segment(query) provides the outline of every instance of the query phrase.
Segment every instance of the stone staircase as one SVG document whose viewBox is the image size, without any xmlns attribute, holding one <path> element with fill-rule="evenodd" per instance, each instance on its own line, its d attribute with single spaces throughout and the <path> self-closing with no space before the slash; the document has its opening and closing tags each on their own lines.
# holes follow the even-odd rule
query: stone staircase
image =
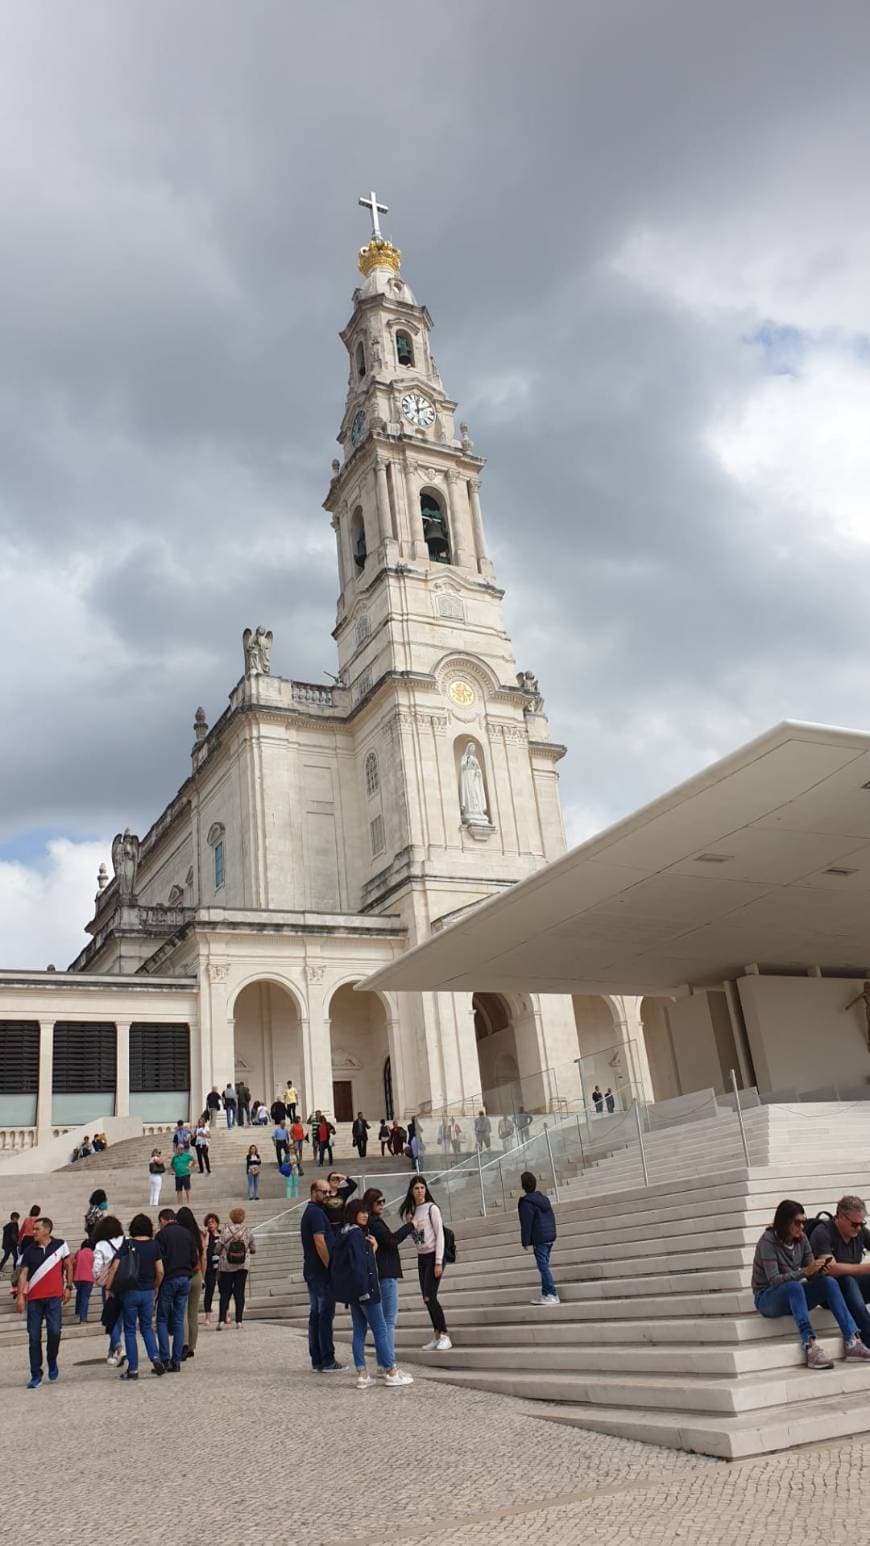
<svg viewBox="0 0 870 1546">
<path fill-rule="evenodd" d="M 766 1320 L 755 1313 L 748 1284 L 755 1243 L 782 1196 L 796 1196 L 811 1211 L 829 1207 L 847 1189 L 870 1195 L 870 1114 L 858 1107 L 759 1108 L 748 1123 L 753 1165 L 746 1166 L 734 1116 L 650 1135 L 646 1159 L 656 1179 L 637 1185 L 631 1155 L 619 1151 L 560 1188 L 559 1234 L 552 1262 L 562 1304 L 549 1309 L 529 1305 L 539 1280 L 532 1260 L 520 1251 L 514 1210 L 455 1223 L 460 1259 L 446 1274 L 442 1297 L 455 1348 L 447 1355 L 422 1352 L 430 1326 L 417 1292 L 413 1253 L 407 1250 L 397 1341 L 401 1361 L 424 1363 L 438 1379 L 548 1403 L 541 1415 L 561 1422 L 731 1459 L 870 1429 L 870 1369 L 840 1361 L 842 1346 L 831 1316 L 813 1312 L 822 1342 L 838 1361 L 830 1372 L 807 1371 L 792 1320 Z M 306 1327 L 307 1303 L 295 1233 L 271 1235 L 265 1230 L 252 1289 L 252 1315 Z M 350 1335 L 347 1314 L 338 1311 L 338 1335 Z"/>
</svg>

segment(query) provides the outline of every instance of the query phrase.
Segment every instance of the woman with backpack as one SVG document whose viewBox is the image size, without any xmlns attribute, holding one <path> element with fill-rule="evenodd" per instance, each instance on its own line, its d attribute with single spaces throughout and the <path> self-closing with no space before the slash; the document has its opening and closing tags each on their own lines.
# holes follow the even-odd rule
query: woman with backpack
<svg viewBox="0 0 870 1546">
<path fill-rule="evenodd" d="M 366 1370 L 365 1343 L 367 1330 L 372 1329 L 379 1372 L 383 1373 L 384 1383 L 392 1388 L 413 1383 L 413 1378 L 396 1368 L 392 1339 L 387 1330 L 381 1300 L 381 1291 L 374 1251 L 368 1231 L 369 1213 L 363 1198 L 347 1203 L 344 1226 L 333 1240 L 330 1258 L 330 1284 L 335 1300 L 350 1307 L 353 1329 L 352 1348 L 357 1377 L 357 1389 L 369 1389 L 375 1382 Z"/>
<path fill-rule="evenodd" d="M 418 1255 L 418 1272 L 422 1296 L 432 1323 L 434 1335 L 422 1348 L 427 1351 L 449 1351 L 453 1345 L 448 1332 L 444 1313 L 437 1297 L 446 1261 L 455 1260 L 455 1247 L 452 1231 L 446 1231 L 441 1212 L 430 1192 L 424 1177 L 415 1174 L 411 1180 L 406 1197 L 400 1209 L 400 1216 L 412 1225 L 412 1232 Z"/>
<path fill-rule="evenodd" d="M 189 1296 L 187 1300 L 185 1338 L 181 1356 L 183 1360 L 194 1356 L 197 1344 L 199 1311 L 202 1294 L 205 1260 L 204 1232 L 199 1227 L 189 1206 L 183 1206 L 176 1212 L 176 1223 L 187 1230 L 195 1244 L 198 1254 L 198 1266 L 191 1275 Z"/>
<path fill-rule="evenodd" d="M 88 1209 L 84 1219 L 84 1231 L 93 1244 L 97 1227 L 108 1210 L 108 1204 L 106 1191 L 100 1188 L 95 1190 L 90 1196 Z"/>
<path fill-rule="evenodd" d="M 119 1312 L 121 1302 L 108 1296 L 107 1289 L 112 1266 L 124 1243 L 123 1225 L 117 1217 L 105 1213 L 96 1227 L 93 1237 L 94 1260 L 93 1267 L 94 1282 L 101 1288 L 103 1300 L 102 1322 L 109 1335 L 109 1344 L 106 1362 L 111 1366 L 122 1367 L 127 1358 L 121 1348 L 122 1322 Z"/>
<path fill-rule="evenodd" d="M 128 1238 L 124 1240 L 120 1251 L 111 1264 L 108 1276 L 108 1289 L 120 1303 L 119 1327 L 123 1325 L 127 1370 L 119 1378 L 129 1381 L 138 1380 L 138 1358 L 137 1325 L 155 1374 L 161 1375 L 164 1371 L 153 1326 L 154 1299 L 163 1277 L 163 1265 L 159 1244 L 153 1239 L 153 1224 L 146 1214 L 137 1214 L 130 1223 Z"/>
<path fill-rule="evenodd" d="M 390 1145 L 390 1129 L 385 1118 L 382 1118 L 379 1129 L 378 1136 L 381 1152 L 381 1157 L 384 1157 Z"/>
<path fill-rule="evenodd" d="M 229 1324 L 228 1311 L 231 1297 L 234 1302 L 236 1328 L 240 1329 L 243 1321 L 248 1264 L 248 1258 L 256 1253 L 256 1245 L 252 1232 L 245 1224 L 245 1210 L 239 1206 L 230 1210 L 230 1222 L 220 1232 L 218 1279 L 219 1305 L 218 1330 Z"/>
</svg>

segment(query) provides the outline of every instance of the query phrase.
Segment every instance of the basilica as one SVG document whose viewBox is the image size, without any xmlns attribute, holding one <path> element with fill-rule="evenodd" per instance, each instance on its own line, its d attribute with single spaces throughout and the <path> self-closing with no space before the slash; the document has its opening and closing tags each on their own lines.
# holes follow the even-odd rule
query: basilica
<svg viewBox="0 0 870 1546">
<path fill-rule="evenodd" d="M 442 381 L 431 347 L 432 320 L 402 272 L 401 254 L 380 228 L 384 207 L 370 195 L 371 238 L 358 254 L 359 282 L 341 338 L 346 354 L 347 390 L 324 508 L 336 536 L 336 672 L 331 686 L 282 677 L 280 628 L 253 621 L 240 644 L 242 671 L 216 724 L 197 709 L 189 770 L 174 798 L 143 835 L 119 833 L 112 852 L 114 874 L 101 873 L 89 942 L 65 973 L 0 972 L 0 1128 L 39 1136 L 103 1116 L 134 1116 L 157 1123 L 200 1109 L 206 1090 L 244 1076 L 254 1095 L 268 1098 L 292 1076 L 306 1112 L 319 1105 L 344 1122 L 359 1108 L 369 1116 L 490 1107 L 545 1109 L 582 1051 L 609 1051 L 600 1076 L 615 1086 L 649 1078 L 620 1051 L 639 1041 L 635 1001 L 518 994 L 357 991 L 359 982 L 564 852 L 557 766 L 566 749 L 552 738 L 537 678 L 518 667 L 503 620 L 503 595 L 487 547 L 481 497 L 482 461 Z"/>
</svg>

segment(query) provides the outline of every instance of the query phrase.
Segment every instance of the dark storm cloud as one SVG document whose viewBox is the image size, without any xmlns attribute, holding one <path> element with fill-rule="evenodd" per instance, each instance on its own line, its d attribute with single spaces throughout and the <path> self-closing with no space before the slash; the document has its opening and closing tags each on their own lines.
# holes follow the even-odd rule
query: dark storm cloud
<svg viewBox="0 0 870 1546">
<path fill-rule="evenodd" d="M 185 775 L 194 706 L 216 719 L 241 668 L 240 629 L 261 619 L 276 630 L 275 669 L 315 681 L 333 664 L 334 540 L 321 505 L 345 394 L 345 358 L 336 334 L 349 315 L 356 248 L 367 235 L 355 198 L 375 181 L 414 290 L 436 315 L 435 355 L 487 466 L 484 512 L 520 663 L 540 671 L 555 735 L 571 743 L 562 786 L 577 826 L 616 815 L 779 716 L 858 720 L 870 685 L 870 635 L 860 586 L 844 583 L 844 552 L 793 516 L 776 487 L 754 492 L 728 476 L 710 436 L 781 362 L 784 337 L 800 337 L 802 296 L 849 257 L 831 205 L 853 206 L 864 176 L 870 23 L 863 5 L 839 7 L 835 25 L 810 4 L 732 5 L 724 11 L 682 4 L 446 2 L 411 15 L 386 4 L 191 1 L 59 3 L 4 7 L 0 217 L 0 557 L 4 754 L 0 762 L 0 837 L 38 828 L 86 836 L 149 822 Z M 746 286 L 702 302 L 717 231 L 734 241 L 741 265 L 793 250 L 780 315 L 766 316 Z M 646 232 L 665 232 L 692 261 L 647 281 L 626 258 Z M 839 314 L 826 320 L 861 334 L 864 321 Z"/>
</svg>

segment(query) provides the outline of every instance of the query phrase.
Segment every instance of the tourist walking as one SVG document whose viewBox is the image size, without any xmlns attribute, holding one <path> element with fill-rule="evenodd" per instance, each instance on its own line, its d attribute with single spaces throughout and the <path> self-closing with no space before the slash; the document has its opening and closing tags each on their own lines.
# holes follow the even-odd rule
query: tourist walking
<svg viewBox="0 0 870 1546">
<path fill-rule="evenodd" d="M 276 1155 L 276 1162 L 279 1167 L 288 1154 L 290 1140 L 288 1130 L 284 1122 L 276 1123 L 273 1132 L 273 1143 Z"/>
<path fill-rule="evenodd" d="M 441 1211 L 422 1176 L 413 1176 L 400 1211 L 400 1217 L 413 1225 L 413 1236 L 417 1249 L 419 1278 L 421 1293 L 431 1321 L 434 1335 L 424 1346 L 425 1351 L 446 1351 L 453 1348 L 438 1295 L 445 1264 L 446 1238 Z"/>
<path fill-rule="evenodd" d="M 371 1187 L 364 1195 L 363 1200 L 368 1210 L 368 1231 L 376 1243 L 376 1262 L 381 1294 L 381 1303 L 391 1346 L 395 1347 L 395 1328 L 397 1320 L 399 1303 L 399 1280 L 403 1278 L 403 1272 L 399 1249 L 403 1241 L 409 1237 L 413 1230 L 413 1223 L 408 1221 L 393 1233 L 385 1217 L 385 1198 L 383 1192 Z M 378 1367 L 378 1374 L 382 1373 L 384 1368 Z"/>
<path fill-rule="evenodd" d="M 333 1231 L 323 1205 L 330 1193 L 328 1183 L 319 1177 L 310 1185 L 310 1200 L 302 1214 L 300 1229 L 303 1252 L 303 1275 L 309 1295 L 308 1343 L 312 1369 L 316 1372 L 336 1372 L 342 1367 L 335 1359 L 333 1332 L 335 1305 L 329 1278 L 330 1247 Z"/>
<path fill-rule="evenodd" d="M 205 1266 L 203 1304 L 205 1325 L 211 1325 L 211 1314 L 219 1267 L 220 1223 L 219 1216 L 213 1212 L 208 1212 L 204 1219 L 204 1260 Z"/>
<path fill-rule="evenodd" d="M 230 1210 L 229 1222 L 220 1232 L 218 1280 L 219 1298 L 218 1330 L 228 1324 L 228 1311 L 231 1298 L 234 1304 L 236 1328 L 240 1329 L 243 1322 L 249 1257 L 256 1253 L 256 1244 L 253 1234 L 245 1223 L 245 1209 L 238 1207 Z"/>
<path fill-rule="evenodd" d="M 491 1149 L 491 1121 L 482 1108 L 474 1120 L 474 1128 L 476 1147 L 478 1151 Z"/>
<path fill-rule="evenodd" d="M 615 1109 L 615 1097 L 610 1087 L 608 1087 L 604 1093 L 604 1101 L 608 1113 L 612 1114 Z"/>
<path fill-rule="evenodd" d="M 381 1301 L 381 1289 L 375 1255 L 368 1232 L 369 1214 L 364 1199 L 357 1199 L 347 1204 L 345 1224 L 333 1243 L 330 1261 L 330 1284 L 335 1300 L 349 1305 L 353 1326 L 352 1348 L 357 1377 L 357 1389 L 369 1389 L 374 1383 L 367 1370 L 365 1356 L 365 1338 L 370 1328 L 374 1340 L 377 1362 L 387 1386 L 396 1387 L 413 1383 L 412 1377 L 399 1371 L 396 1366 L 392 1339 L 388 1332 Z"/>
<path fill-rule="evenodd" d="M 202 1295 L 205 1261 L 205 1232 L 199 1227 L 190 1208 L 183 1205 L 176 1213 L 176 1222 L 190 1233 L 198 1254 L 198 1265 L 191 1274 L 190 1287 L 185 1314 L 185 1336 L 181 1356 L 183 1361 L 195 1355 L 198 1337 L 199 1314 Z"/>
<path fill-rule="evenodd" d="M 178 1120 L 175 1128 L 172 1133 L 172 1145 L 174 1151 L 178 1151 L 188 1146 L 193 1135 L 189 1126 L 183 1118 Z"/>
<path fill-rule="evenodd" d="M 287 1114 L 286 1104 L 280 1096 L 277 1095 L 270 1108 L 270 1115 L 275 1125 L 282 1125 L 286 1124 Z"/>
<path fill-rule="evenodd" d="M 209 1154 L 210 1130 L 207 1119 L 204 1114 L 197 1124 L 194 1136 L 194 1144 L 200 1175 L 204 1172 L 210 1173 L 210 1158 Z"/>
<path fill-rule="evenodd" d="M 236 1121 L 237 1099 L 237 1090 L 229 1080 L 222 1093 L 222 1099 L 226 1117 L 226 1125 L 228 1130 L 233 1128 Z"/>
<path fill-rule="evenodd" d="M 185 1147 L 174 1152 L 171 1162 L 171 1168 L 175 1177 L 175 1184 L 176 1200 L 186 1194 L 189 1198 L 191 1187 L 190 1178 L 194 1163 L 194 1159 L 187 1144 Z"/>
<path fill-rule="evenodd" d="M 602 1114 L 604 1097 L 597 1083 L 592 1090 L 592 1100 L 596 1114 Z"/>
<path fill-rule="evenodd" d="M 532 1115 L 528 1113 L 524 1106 L 521 1104 L 515 1114 L 515 1125 L 518 1145 L 522 1146 L 528 1141 L 530 1134 L 530 1130 L 533 1120 Z"/>
<path fill-rule="evenodd" d="M 221 1099 L 220 1094 L 216 1086 L 213 1086 L 206 1097 L 206 1108 L 209 1113 L 209 1117 L 210 1123 L 216 1126 L 221 1106 Z"/>
<path fill-rule="evenodd" d="M 316 1161 L 318 1157 L 318 1131 L 320 1122 L 322 1118 L 322 1113 L 317 1109 L 308 1119 L 309 1136 L 312 1152 L 312 1160 Z"/>
<path fill-rule="evenodd" d="M 119 1300 L 108 1295 L 107 1288 L 112 1266 L 123 1245 L 124 1239 L 123 1225 L 117 1217 L 106 1213 L 97 1226 L 93 1239 L 94 1258 L 93 1267 L 94 1282 L 101 1288 L 103 1304 L 101 1320 L 109 1338 L 106 1362 L 111 1366 L 122 1367 L 127 1356 L 121 1347 L 122 1329 Z"/>
<path fill-rule="evenodd" d="M 21 1314 L 26 1306 L 29 1349 L 30 1377 L 27 1388 L 34 1389 L 41 1385 L 43 1373 L 42 1328 L 46 1331 L 46 1358 L 49 1382 L 59 1379 L 58 1355 L 61 1337 L 63 1305 L 69 1300 L 72 1289 L 70 1254 L 65 1241 L 52 1235 L 52 1219 L 41 1217 L 36 1220 L 32 1238 L 25 1245 L 20 1258 L 16 1297 L 16 1307 Z"/>
<path fill-rule="evenodd" d="M 384 1157 L 389 1147 L 390 1139 L 390 1129 L 385 1119 L 383 1117 L 379 1126 L 378 1139 L 380 1145 L 381 1157 Z"/>
<path fill-rule="evenodd" d="M 498 1135 L 502 1144 L 503 1152 L 508 1152 L 513 1146 L 513 1142 L 515 1129 L 513 1120 L 509 1114 L 503 1114 L 499 1122 L 498 1129 Z"/>
<path fill-rule="evenodd" d="M 187 1304 L 190 1293 L 192 1275 L 199 1269 L 201 1253 L 189 1229 L 177 1222 L 173 1209 L 163 1208 L 158 1216 L 159 1228 L 157 1236 L 164 1272 L 157 1299 L 156 1325 L 160 1360 L 167 1372 L 180 1372 L 185 1342 Z"/>
<path fill-rule="evenodd" d="M 2 1257 L 0 1257 L 0 1274 L 7 1260 L 11 1258 L 13 1272 L 15 1268 L 19 1234 L 19 1223 L 20 1215 L 16 1210 L 10 1214 L 9 1220 L 4 1224 L 2 1234 Z"/>
<path fill-rule="evenodd" d="M 153 1226 L 149 1216 L 139 1213 L 131 1220 L 128 1237 L 112 1265 L 109 1286 L 111 1290 L 117 1278 L 125 1273 L 125 1262 L 132 1258 L 131 1275 L 135 1275 L 135 1282 L 124 1290 L 120 1300 L 127 1368 L 119 1377 L 126 1381 L 137 1381 L 139 1376 L 138 1329 L 155 1374 L 162 1375 L 164 1370 L 153 1325 L 155 1293 L 162 1282 L 164 1268 L 159 1245 L 154 1238 Z"/>
<path fill-rule="evenodd" d="M 279 1172 L 285 1180 L 285 1199 L 298 1198 L 298 1189 L 299 1167 L 295 1151 L 291 1151 L 285 1158 L 279 1167 Z"/>
<path fill-rule="evenodd" d="M 248 1084 L 243 1080 L 239 1080 L 236 1085 L 237 1097 L 237 1114 L 239 1126 L 244 1127 L 246 1117 L 249 1126 L 251 1124 L 251 1094 Z"/>
<path fill-rule="evenodd" d="M 791 1314 L 797 1327 L 805 1354 L 807 1367 L 816 1370 L 833 1368 L 833 1362 L 818 1344 L 809 1316 L 811 1308 L 823 1306 L 831 1311 L 842 1333 L 846 1360 L 869 1360 L 870 1351 L 861 1341 L 857 1324 L 846 1304 L 836 1278 L 826 1276 L 826 1269 L 834 1260 L 833 1255 L 814 1256 L 805 1232 L 806 1217 L 804 1207 L 797 1201 L 784 1198 L 777 1207 L 771 1227 L 764 1231 L 757 1244 L 753 1263 L 751 1285 L 756 1309 L 764 1316 L 775 1318 Z"/>
<path fill-rule="evenodd" d="M 247 1152 L 246 1159 L 246 1173 L 248 1200 L 259 1200 L 259 1183 L 262 1160 L 256 1144 L 251 1144 Z"/>
<path fill-rule="evenodd" d="M 102 1189 L 97 1189 L 90 1195 L 88 1208 L 84 1220 L 84 1232 L 93 1243 L 96 1228 L 108 1210 L 107 1193 Z"/>
<path fill-rule="evenodd" d="M 560 1301 L 549 1263 L 552 1246 L 557 1237 L 556 1219 L 548 1197 L 537 1189 L 537 1182 L 534 1174 L 526 1170 L 520 1178 L 523 1193 L 518 1202 L 518 1211 L 521 1233 L 521 1243 L 524 1250 L 532 1249 L 541 1279 L 541 1295 L 530 1302 L 536 1305 L 556 1306 Z"/>
<path fill-rule="evenodd" d="M 284 1100 L 286 1107 L 286 1116 L 291 1122 L 295 1120 L 297 1115 L 297 1109 L 299 1097 L 292 1078 L 288 1080 L 284 1095 Z"/>
<path fill-rule="evenodd" d="M 289 1128 L 290 1139 L 295 1149 L 298 1165 L 298 1175 L 303 1177 L 304 1173 L 302 1164 L 303 1152 L 303 1147 L 305 1139 L 305 1129 L 297 1114 Z"/>
<path fill-rule="evenodd" d="M 163 1179 L 166 1168 L 166 1161 L 160 1149 L 153 1149 L 151 1153 L 148 1169 L 149 1175 L 149 1195 L 148 1202 L 150 1207 L 155 1207 L 159 1205 Z"/>
<path fill-rule="evenodd" d="M 390 1151 L 395 1156 L 399 1156 L 403 1154 L 405 1145 L 407 1141 L 407 1131 L 394 1118 L 390 1128 Z"/>
<path fill-rule="evenodd" d="M 361 1159 L 365 1157 L 367 1153 L 368 1134 L 370 1126 L 363 1113 L 359 1111 L 352 1125 L 352 1144 L 356 1148 Z"/>
<path fill-rule="evenodd" d="M 332 1141 L 336 1130 L 334 1125 L 325 1115 L 321 1116 L 317 1131 L 318 1147 L 318 1164 L 322 1167 L 328 1154 L 329 1165 L 334 1164 L 333 1149 Z"/>
<path fill-rule="evenodd" d="M 87 1324 L 89 1305 L 94 1283 L 93 1273 L 94 1251 L 86 1237 L 73 1257 L 72 1277 L 75 1293 L 75 1315 L 79 1324 Z"/>
</svg>

